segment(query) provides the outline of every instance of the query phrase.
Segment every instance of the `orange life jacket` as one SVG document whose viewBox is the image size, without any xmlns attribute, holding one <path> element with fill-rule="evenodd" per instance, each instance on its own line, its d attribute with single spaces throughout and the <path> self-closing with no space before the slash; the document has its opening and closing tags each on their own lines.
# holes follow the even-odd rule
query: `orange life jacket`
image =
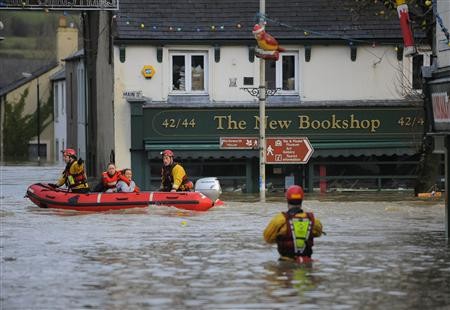
<svg viewBox="0 0 450 310">
<path fill-rule="evenodd" d="M 103 172 L 102 175 L 102 180 L 103 186 L 107 189 L 111 188 L 115 188 L 117 181 L 120 179 L 121 175 L 120 171 L 116 171 L 114 175 L 111 176 L 107 173 L 109 172 Z M 109 184 L 109 183 L 113 183 L 114 184 Z"/>
<path fill-rule="evenodd" d="M 129 187 L 131 183 L 129 179 L 123 175 L 121 174 L 120 173 L 119 180 L 120 180 L 124 182 L 125 182 Z M 140 192 L 140 191 L 139 187 L 135 184 L 135 188 L 134 188 L 133 192 Z"/>
</svg>

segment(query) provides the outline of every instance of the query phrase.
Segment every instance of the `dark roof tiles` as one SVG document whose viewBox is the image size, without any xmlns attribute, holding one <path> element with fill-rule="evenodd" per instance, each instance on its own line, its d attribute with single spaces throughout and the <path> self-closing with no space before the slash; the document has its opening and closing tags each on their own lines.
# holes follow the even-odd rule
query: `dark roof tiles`
<svg viewBox="0 0 450 310">
<path fill-rule="evenodd" d="M 116 40 L 217 40 L 253 40 L 252 27 L 257 21 L 259 9 L 259 1 L 242 0 L 238 1 L 230 0 L 121 0 L 120 9 L 116 17 Z M 291 40 L 338 39 L 342 36 L 354 39 L 402 39 L 398 18 L 396 12 L 388 12 L 381 1 L 331 0 L 266 0 L 267 30 L 279 40 Z M 386 14 L 382 15 L 376 13 L 385 10 Z"/>
</svg>

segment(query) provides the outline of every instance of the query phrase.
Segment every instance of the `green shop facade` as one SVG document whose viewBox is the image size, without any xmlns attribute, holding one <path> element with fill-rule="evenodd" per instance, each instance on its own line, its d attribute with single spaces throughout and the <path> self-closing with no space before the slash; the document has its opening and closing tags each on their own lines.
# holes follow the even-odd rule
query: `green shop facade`
<svg viewBox="0 0 450 310">
<path fill-rule="evenodd" d="M 353 183 L 360 181 L 382 188 L 385 182 L 395 182 L 399 184 L 415 178 L 415 171 L 424 133 L 424 115 L 423 106 L 327 107 L 266 107 L 266 137 L 307 137 L 314 148 L 314 153 L 307 164 L 266 165 L 266 183 L 269 188 L 283 188 L 288 180 L 304 186 L 308 192 L 315 187 L 339 181 Z M 254 138 L 259 136 L 259 111 L 257 106 L 239 107 L 216 106 L 188 107 L 173 106 L 163 103 L 159 104 L 134 101 L 129 104 L 131 108 L 131 159 L 136 181 L 146 189 L 153 190 L 158 188 L 160 183 L 161 157 L 160 152 L 165 149 L 174 150 L 176 161 L 182 163 L 191 179 L 195 182 L 198 178 L 214 176 L 220 180 L 223 188 L 242 189 L 247 192 L 257 192 L 259 176 L 259 149 L 221 149 L 220 139 L 226 137 L 243 137 Z"/>
</svg>

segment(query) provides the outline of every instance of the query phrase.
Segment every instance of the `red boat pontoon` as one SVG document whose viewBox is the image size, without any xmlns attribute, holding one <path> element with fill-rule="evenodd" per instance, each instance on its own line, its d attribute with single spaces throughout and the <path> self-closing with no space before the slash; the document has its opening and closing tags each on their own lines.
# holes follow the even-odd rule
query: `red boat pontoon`
<svg viewBox="0 0 450 310">
<path fill-rule="evenodd" d="M 113 193 L 102 192 L 82 193 L 73 193 L 66 190 L 54 188 L 45 183 L 37 183 L 30 186 L 27 190 L 26 196 L 39 207 L 44 208 L 52 208 L 82 211 L 105 211 L 126 209 L 133 208 L 143 208 L 152 205 L 172 206 L 181 209 L 196 211 L 205 211 L 213 207 L 215 203 L 220 202 L 220 200 L 214 201 L 200 192 L 150 192 L 128 193 L 119 192 Z"/>
</svg>

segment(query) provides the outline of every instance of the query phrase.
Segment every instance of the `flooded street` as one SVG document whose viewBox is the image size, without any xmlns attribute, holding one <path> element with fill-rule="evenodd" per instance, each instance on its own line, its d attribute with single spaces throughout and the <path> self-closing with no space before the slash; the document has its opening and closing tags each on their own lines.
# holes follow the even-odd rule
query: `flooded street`
<svg viewBox="0 0 450 310">
<path fill-rule="evenodd" d="M 304 309 L 433 309 L 450 307 L 450 251 L 444 236 L 444 200 L 424 201 L 413 198 L 411 193 L 349 193 L 305 196 L 304 209 L 313 212 L 322 222 L 327 235 L 315 240 L 314 254 L 315 262 L 309 267 L 279 261 L 276 247 L 263 243 L 262 232 L 273 215 L 287 208 L 282 198 L 269 197 L 267 204 L 258 203 L 256 196 L 228 193 L 223 194 L 224 205 L 203 213 L 190 212 L 164 207 L 152 207 L 136 211 L 90 214 L 36 208 L 24 195 L 28 185 L 41 181 L 54 182 L 62 167 L 26 167 L 2 166 L 1 171 L 1 291 L 0 309 L 286 309 L 294 307 Z"/>
</svg>

